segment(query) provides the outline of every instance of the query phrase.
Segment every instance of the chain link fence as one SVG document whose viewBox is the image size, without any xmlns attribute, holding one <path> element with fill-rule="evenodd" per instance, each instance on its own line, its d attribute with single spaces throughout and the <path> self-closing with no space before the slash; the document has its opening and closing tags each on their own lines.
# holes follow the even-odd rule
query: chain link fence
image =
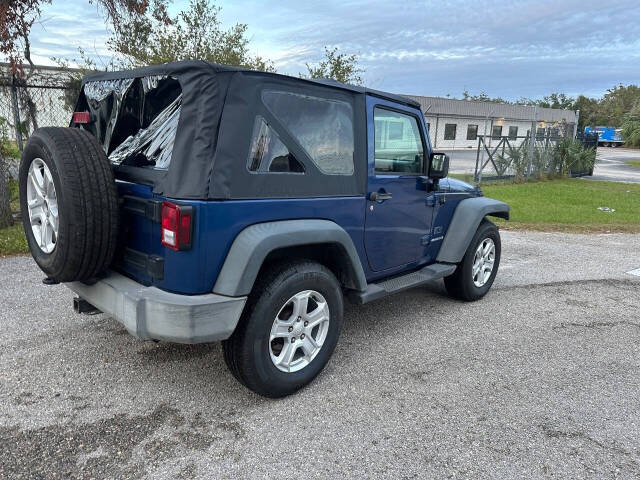
<svg viewBox="0 0 640 480">
<path fill-rule="evenodd" d="M 77 95 L 74 82 L 77 77 L 77 71 L 50 67 L 41 67 L 29 72 L 23 77 L 17 77 L 10 72 L 7 64 L 0 64 L 0 228 L 4 228 L 18 215 L 19 207 L 17 182 L 20 155 L 28 138 L 36 128 L 47 126 L 68 126 L 72 113 L 72 105 Z"/>
<path fill-rule="evenodd" d="M 76 93 L 70 85 L 70 74 L 62 70 L 53 70 L 59 74 L 39 75 L 21 79 L 0 70 L 0 118 L 4 119 L 7 126 L 7 136 L 21 150 L 29 135 L 37 128 L 45 126 L 68 126 L 72 112 L 71 105 Z"/>
<path fill-rule="evenodd" d="M 506 137 L 478 136 L 478 141 L 474 179 L 478 184 L 484 181 L 510 179 L 521 180 L 546 176 L 570 176 L 574 177 L 592 175 L 596 156 L 597 136 L 587 135 L 581 135 L 575 139 L 569 134 L 563 134 L 555 129 L 541 129 L 533 135 Z"/>
</svg>

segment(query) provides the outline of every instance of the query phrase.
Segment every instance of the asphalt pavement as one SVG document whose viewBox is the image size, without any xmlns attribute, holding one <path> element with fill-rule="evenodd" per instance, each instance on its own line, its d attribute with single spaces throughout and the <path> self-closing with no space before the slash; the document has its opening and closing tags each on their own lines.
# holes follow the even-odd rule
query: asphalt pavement
<svg viewBox="0 0 640 480">
<path fill-rule="evenodd" d="M 314 383 L 295 395 L 278 401 L 258 397 L 237 383 L 223 365 L 220 344 L 189 346 L 139 341 L 127 334 L 122 326 L 106 315 L 78 316 L 71 309 L 72 294 L 63 286 L 42 286 L 42 275 L 29 256 L 0 259 L 0 478 L 506 478 L 640 478 L 640 277 L 627 273 L 640 267 L 640 235 L 586 235 L 503 232 L 503 259 L 494 289 L 477 303 L 463 303 L 446 298 L 439 283 L 417 288 L 366 306 L 346 306 L 344 329 L 331 363 Z"/>
<path fill-rule="evenodd" d="M 603 180 L 625 182 L 640 183 L 640 168 L 630 166 L 626 163 L 632 160 L 640 160 L 640 150 L 615 147 L 598 147 L 597 152 L 597 159 L 593 176 L 583 178 L 593 180 Z"/>
</svg>

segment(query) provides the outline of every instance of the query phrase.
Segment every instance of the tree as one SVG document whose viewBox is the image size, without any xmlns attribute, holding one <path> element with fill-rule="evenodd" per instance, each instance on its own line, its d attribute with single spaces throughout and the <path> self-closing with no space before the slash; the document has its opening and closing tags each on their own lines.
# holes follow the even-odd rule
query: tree
<svg viewBox="0 0 640 480">
<path fill-rule="evenodd" d="M 625 119 L 625 114 L 629 112 L 640 99 L 640 87 L 633 85 L 623 86 L 621 84 L 613 88 L 607 90 L 600 103 L 602 115 L 608 120 L 604 125 L 617 126 L 621 126 Z"/>
<path fill-rule="evenodd" d="M 534 103 L 544 108 L 565 109 L 572 110 L 575 102 L 575 98 L 569 97 L 563 93 L 552 93 L 539 100 Z"/>
<path fill-rule="evenodd" d="M 572 106 L 572 110 L 579 110 L 579 114 L 578 127 L 579 131 L 583 131 L 585 126 L 595 126 L 602 123 L 602 117 L 600 113 L 599 99 L 590 98 L 583 95 L 579 95 L 574 102 Z"/>
<path fill-rule="evenodd" d="M 13 74 L 23 76 L 24 72 L 23 65 L 24 61 L 28 62 L 32 70 L 34 65 L 31 59 L 31 47 L 29 39 L 29 33 L 34 22 L 40 17 L 42 4 L 46 4 L 51 2 L 51 0 L 10 0 L 0 2 L 0 52 L 8 57 L 10 68 Z"/>
<path fill-rule="evenodd" d="M 0 5 L 0 52 L 8 57 L 11 71 L 16 77 L 25 77 L 24 65 L 26 61 L 32 71 L 34 66 L 31 57 L 31 46 L 29 37 L 33 24 L 40 18 L 42 5 L 51 4 L 51 0 L 1 0 Z M 167 3 L 171 0 L 88 0 L 90 4 L 95 4 L 104 10 L 107 18 L 112 24 L 116 31 L 124 28 L 128 25 L 142 22 L 149 16 L 165 24 L 171 23 L 167 13 Z"/>
<path fill-rule="evenodd" d="M 331 78 L 340 82 L 355 85 L 362 85 L 363 81 L 360 75 L 365 72 L 363 68 L 359 67 L 357 58 L 355 54 L 339 53 L 338 48 L 329 49 L 325 45 L 325 57 L 316 66 L 306 63 L 307 75 L 300 74 L 301 77 L 316 78 Z"/>
<path fill-rule="evenodd" d="M 207 60 L 212 62 L 263 70 L 274 71 L 273 63 L 259 56 L 250 56 L 249 51 L 249 41 L 246 24 L 237 24 L 226 30 L 222 30 L 219 15 L 221 9 L 210 0 L 191 0 L 188 9 L 181 12 L 174 18 L 159 18 L 149 15 L 138 17 L 129 24 L 120 22 L 108 44 L 111 50 L 122 57 L 122 67 L 132 67 L 191 59 Z"/>
<path fill-rule="evenodd" d="M 491 97 L 483 91 L 479 94 L 471 94 L 467 89 L 463 93 L 463 100 L 472 101 L 482 102 L 497 103 L 511 104 L 512 102 L 506 100 L 499 97 Z"/>
<path fill-rule="evenodd" d="M 640 147 L 640 99 L 635 104 L 631 111 L 625 114 L 623 123 L 622 124 L 622 136 L 627 146 Z"/>
</svg>

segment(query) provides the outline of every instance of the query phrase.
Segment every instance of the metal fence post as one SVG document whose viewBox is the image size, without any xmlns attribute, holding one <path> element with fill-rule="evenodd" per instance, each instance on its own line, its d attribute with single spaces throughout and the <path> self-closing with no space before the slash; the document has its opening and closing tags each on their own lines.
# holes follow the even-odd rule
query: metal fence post
<svg viewBox="0 0 640 480">
<path fill-rule="evenodd" d="M 528 172 L 527 177 L 530 178 L 532 172 L 532 168 L 534 152 L 535 144 L 534 144 L 537 133 L 537 106 L 534 106 L 533 113 L 533 120 L 531 128 L 529 142 L 530 142 L 529 147 L 529 159 Z"/>
<path fill-rule="evenodd" d="M 13 114 L 14 120 L 16 141 L 20 151 L 23 151 L 23 147 L 22 136 L 20 130 L 20 117 L 19 106 L 18 101 L 17 88 L 15 84 L 15 75 L 12 79 L 12 84 L 10 88 L 11 92 L 11 97 Z"/>
</svg>

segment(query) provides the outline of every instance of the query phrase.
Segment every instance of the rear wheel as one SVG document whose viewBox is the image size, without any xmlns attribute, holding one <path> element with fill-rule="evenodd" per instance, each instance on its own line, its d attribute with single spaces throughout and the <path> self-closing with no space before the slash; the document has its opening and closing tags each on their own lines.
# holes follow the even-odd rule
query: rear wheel
<svg viewBox="0 0 640 480">
<path fill-rule="evenodd" d="M 501 243 L 498 229 L 491 221 L 483 220 L 476 232 L 462 260 L 458 265 L 455 272 L 444 279 L 447 291 L 451 296 L 467 301 L 474 301 L 483 297 L 491 287 L 493 283 L 498 270 L 501 253 Z"/>
<path fill-rule="evenodd" d="M 225 360 L 233 375 L 248 388 L 263 396 L 280 397 L 293 393 L 314 379 L 327 363 L 337 343 L 343 320 L 343 300 L 340 284 L 330 270 L 317 263 L 302 261 L 283 265 L 270 271 L 257 284 L 248 301 L 239 324 L 231 338 L 223 342 Z"/>
</svg>

